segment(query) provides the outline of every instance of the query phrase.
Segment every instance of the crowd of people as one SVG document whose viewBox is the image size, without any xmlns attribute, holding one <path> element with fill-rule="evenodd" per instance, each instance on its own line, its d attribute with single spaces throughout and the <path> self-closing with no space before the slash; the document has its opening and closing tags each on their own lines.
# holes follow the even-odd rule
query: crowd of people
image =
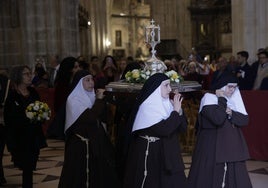
<svg viewBox="0 0 268 188">
<path fill-rule="evenodd" d="M 161 188 L 184 187 L 194 188 L 235 187 L 252 188 L 247 172 L 245 162 L 249 157 L 246 144 L 240 129 L 248 124 L 248 115 L 239 90 L 268 90 L 268 52 L 264 49 L 259 49 L 257 54 L 258 60 L 250 65 L 248 61 L 249 55 L 247 51 L 240 51 L 228 60 L 224 56 L 212 61 L 203 59 L 193 52 L 187 59 L 179 59 L 164 60 L 167 70 L 174 70 L 186 80 L 196 81 L 201 84 L 206 93 L 201 100 L 196 129 L 197 142 L 193 156 L 193 162 L 187 179 L 185 175 L 180 146 L 178 138 L 179 134 L 187 129 L 187 119 L 182 108 L 183 98 L 177 90 L 174 97 L 170 98 L 171 87 L 169 78 L 163 73 L 157 73 L 151 76 L 144 84 L 138 96 L 134 98 L 122 97 L 117 99 L 104 95 L 105 87 L 108 83 L 125 79 L 125 73 L 131 70 L 144 68 L 144 61 L 135 61 L 132 57 L 116 59 L 108 54 L 102 61 L 97 56 L 93 56 L 88 63 L 83 56 L 75 57 L 70 56 L 61 59 L 56 55 L 51 57 L 49 67 L 37 61 L 33 70 L 25 65 L 16 66 L 10 71 L 10 75 L 0 74 L 1 120 L 0 125 L 1 131 L 0 146 L 0 186 L 6 183 L 2 165 L 3 150 L 5 145 L 11 154 L 14 165 L 23 171 L 22 188 L 31 188 L 33 183 L 32 177 L 37 163 L 40 150 L 46 146 L 46 137 L 61 139 L 65 141 L 64 163 L 58 187 L 134 187 L 157 187 Z M 53 120 L 45 135 L 42 129 L 42 123 L 30 121 L 25 112 L 27 106 L 40 98 L 37 88 L 54 88 L 54 113 Z M 108 122 L 109 110 L 106 104 L 114 104 L 116 107 L 114 119 L 117 129 L 115 144 L 111 141 Z"/>
<path fill-rule="evenodd" d="M 213 89 L 215 86 L 215 82 L 219 81 L 223 75 L 231 73 L 235 75 L 239 80 L 239 90 L 268 90 L 267 84 L 268 76 L 268 72 L 266 67 L 268 64 L 268 53 L 266 49 L 260 48 L 257 53 L 257 59 L 255 62 L 251 63 L 248 62 L 249 57 L 249 53 L 246 51 L 241 51 L 237 52 L 236 56 L 232 56 L 228 59 L 225 57 L 220 57 L 216 59 L 209 61 L 208 58 L 201 59 L 196 55 L 190 55 L 188 59 L 183 59 L 179 60 L 175 58 L 168 60 L 168 59 L 164 61 L 168 68 L 168 70 L 174 70 L 178 72 L 185 80 L 191 80 L 196 81 L 202 85 L 202 89 L 207 90 Z"/>
</svg>

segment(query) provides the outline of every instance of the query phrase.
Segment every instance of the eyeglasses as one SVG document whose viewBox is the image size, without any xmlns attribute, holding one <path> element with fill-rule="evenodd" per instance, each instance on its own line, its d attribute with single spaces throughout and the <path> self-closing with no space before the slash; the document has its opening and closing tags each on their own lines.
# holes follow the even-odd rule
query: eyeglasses
<svg viewBox="0 0 268 188">
<path fill-rule="evenodd" d="M 25 72 L 23 73 L 22 74 L 22 75 L 27 76 L 31 76 L 33 74 L 30 72 Z"/>
<path fill-rule="evenodd" d="M 235 89 L 239 86 L 235 85 L 228 85 L 226 86 L 230 89 Z"/>
</svg>

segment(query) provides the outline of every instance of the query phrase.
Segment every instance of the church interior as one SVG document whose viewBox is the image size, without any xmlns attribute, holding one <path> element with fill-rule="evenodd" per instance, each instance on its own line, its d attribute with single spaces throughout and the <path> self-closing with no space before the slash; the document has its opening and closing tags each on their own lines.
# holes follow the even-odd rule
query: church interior
<svg viewBox="0 0 268 188">
<path fill-rule="evenodd" d="M 250 62 L 256 60 L 256 53 L 258 49 L 267 47 L 267 16 L 266 12 L 267 2 L 263 0 L 257 2 L 248 0 L 170 0 L 166 1 L 148 0 L 94 0 L 90 1 L 84 0 L 74 1 L 52 0 L 42 1 L 26 0 L 22 2 L 16 0 L 0 1 L 1 35 L 0 42 L 1 46 L 0 57 L 0 66 L 4 69 L 16 64 L 26 64 L 33 66 L 37 58 L 42 58 L 49 67 L 49 57 L 56 54 L 62 58 L 70 55 L 77 57 L 81 55 L 89 61 L 92 56 L 103 58 L 108 54 L 117 58 L 131 56 L 136 59 L 147 60 L 151 53 L 145 43 L 144 28 L 153 19 L 156 25 L 160 25 L 161 33 L 161 42 L 157 47 L 157 54 L 163 61 L 176 55 L 179 59 L 188 57 L 194 47 L 202 57 L 207 55 L 212 60 L 222 56 L 228 58 L 242 50 L 248 51 Z"/>
<path fill-rule="evenodd" d="M 267 12 L 268 0 L 253 1 L 249 0 L 155 0 L 10 0 L 0 1 L 0 73 L 8 73 L 13 66 L 26 64 L 32 69 L 39 62 L 49 69 L 51 58 L 55 56 L 62 58 L 70 56 L 78 58 L 82 57 L 85 62 L 92 63 L 93 57 L 97 57 L 100 63 L 108 55 L 114 57 L 118 62 L 129 57 L 138 62 L 145 62 L 154 54 L 163 62 L 169 62 L 174 58 L 181 60 L 188 60 L 196 52 L 200 58 L 210 62 L 216 61 L 221 57 L 228 59 L 236 56 L 237 52 L 244 50 L 249 54 L 248 63 L 253 64 L 257 59 L 257 49 L 268 49 L 268 16 Z M 242 91 L 242 95 L 250 117 L 249 128 L 244 130 L 251 157 L 246 163 L 247 168 L 253 188 L 266 188 L 268 184 L 268 140 L 265 134 L 266 128 L 265 124 L 268 110 L 267 91 Z M 47 138 L 48 147 L 41 150 L 36 170 L 33 175 L 33 188 L 57 188 L 64 160 L 64 148 L 65 144 L 63 139 Z M 200 103 L 196 98 L 189 98 L 183 105 L 189 124 L 187 132 L 179 137 L 182 148 L 182 154 L 186 177 L 189 172 L 196 139 L 195 134 L 195 125 Z M 22 172 L 13 166 L 10 154 L 5 147 L 3 159 L 3 165 L 6 182 L 3 187 L 17 188 L 21 186 L 21 181 Z M 152 51 L 152 46 L 148 44 L 147 39 L 146 28 L 153 25 L 159 29 L 156 37 L 159 42 L 155 47 L 155 52 Z M 53 107 L 53 88 L 39 88 L 38 90 L 42 99 Z M 116 136 L 114 121 L 115 106 L 109 104 L 110 110 L 110 126 L 108 132 L 113 143 Z M 48 128 L 51 120 L 44 125 L 44 133 Z"/>
</svg>

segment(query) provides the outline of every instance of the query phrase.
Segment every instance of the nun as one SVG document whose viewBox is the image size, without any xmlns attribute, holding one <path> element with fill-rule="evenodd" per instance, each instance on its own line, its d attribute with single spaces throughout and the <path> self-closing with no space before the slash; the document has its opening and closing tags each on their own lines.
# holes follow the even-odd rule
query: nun
<svg viewBox="0 0 268 188">
<path fill-rule="evenodd" d="M 78 72 L 73 83 L 75 85 L 67 100 L 66 107 L 65 135 L 66 135 L 65 145 L 64 162 L 58 187 L 61 188 L 97 188 L 118 187 L 117 182 L 117 178 L 115 168 L 115 160 L 113 147 L 101 123 L 103 115 L 105 111 L 105 102 L 103 92 L 103 90 L 94 91 L 94 83 L 92 75 L 90 75 L 88 71 L 81 70 L 83 71 Z"/>
<path fill-rule="evenodd" d="M 249 157 L 248 149 L 245 140 L 241 131 L 241 128 L 247 125 L 249 120 L 238 86 L 238 82 L 237 78 L 230 74 L 225 76 L 217 86 L 214 94 L 210 93 L 206 93 L 201 100 L 198 117 L 197 136 L 197 141 L 192 158 L 192 163 L 188 178 L 188 188 L 250 188 L 252 187 L 245 162 Z"/>
<path fill-rule="evenodd" d="M 179 142 L 179 132 L 185 131 L 187 126 L 187 121 L 184 115 L 181 107 L 183 98 L 177 92 L 172 100 L 169 97 L 171 91 L 170 80 L 164 73 L 156 73 L 149 78 L 145 83 L 137 99 L 134 107 L 129 119 L 129 125 L 131 128 L 131 142 L 129 147 L 124 180 L 124 188 L 184 188 L 186 179 L 184 171 L 184 164 L 182 160 Z"/>
</svg>

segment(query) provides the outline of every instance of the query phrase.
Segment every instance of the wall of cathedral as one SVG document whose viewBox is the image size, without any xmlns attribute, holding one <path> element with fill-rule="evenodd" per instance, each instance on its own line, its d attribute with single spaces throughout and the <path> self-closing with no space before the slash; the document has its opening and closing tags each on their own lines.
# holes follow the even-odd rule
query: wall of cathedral
<svg viewBox="0 0 268 188">
<path fill-rule="evenodd" d="M 1 24 L 0 41 L 1 46 L 0 57 L 0 67 L 10 67 L 17 64 L 27 64 L 32 67 L 35 63 L 37 59 L 42 59 L 48 66 L 48 60 L 50 55 L 59 54 L 62 58 L 69 55 L 78 56 L 80 49 L 78 38 L 78 2 L 71 0 L 49 0 L 45 1 L 41 0 L 8 0 L 6 1 L 0 1 L 0 20 Z"/>
<path fill-rule="evenodd" d="M 182 57 L 187 57 L 189 54 L 193 46 L 192 43 L 191 22 L 190 11 L 188 10 L 191 0 L 168 0 L 164 1 L 152 0 L 144 1 L 150 4 L 151 8 L 151 16 L 161 28 L 161 39 L 164 44 L 163 49 L 164 52 L 166 57 L 170 57 L 174 55 L 178 55 L 178 54 Z"/>
<path fill-rule="evenodd" d="M 111 49 L 110 54 L 118 58 L 123 57 L 132 56 L 137 59 L 142 59 L 146 58 L 150 55 L 148 47 L 145 43 L 145 27 L 150 24 L 150 6 L 146 4 L 141 4 L 135 3 L 137 4 L 131 4 L 125 9 L 119 10 L 115 8 L 112 13 L 110 18 L 110 22 L 108 24 L 111 29 L 110 35 L 112 40 L 111 41 Z"/>
<path fill-rule="evenodd" d="M 6 68 L 16 64 L 26 64 L 33 66 L 37 58 L 44 60 L 48 66 L 48 57 L 57 53 L 61 57 L 71 55 L 76 57 L 82 55 L 88 59 L 95 54 L 101 58 L 108 54 L 119 57 L 124 56 L 132 56 L 138 59 L 142 59 L 148 57 L 150 53 L 149 49 L 144 42 L 145 37 L 144 27 L 149 25 L 151 19 L 155 19 L 155 24 L 160 26 L 161 38 L 158 54 L 167 57 L 174 55 L 180 55 L 183 59 L 189 55 L 191 48 L 200 43 L 201 35 L 207 33 L 207 31 L 212 31 L 210 36 L 214 43 L 215 50 L 225 56 L 235 55 L 237 51 L 244 50 L 249 51 L 251 59 L 254 59 L 258 48 L 267 47 L 268 43 L 267 30 L 268 32 L 268 17 L 267 13 L 268 1 L 264 0 L 253 1 L 251 0 L 232 0 L 232 4 L 231 14 L 214 14 L 218 16 L 212 19 L 204 17 L 203 22 L 201 18 L 196 20 L 193 18 L 189 7 L 200 3 L 201 8 L 205 6 L 217 3 L 230 3 L 230 1 L 198 0 L 167 0 L 163 1 L 155 0 L 81 0 L 77 1 L 71 0 L 6 0 L 0 2 L 0 67 Z M 206 29 L 206 23 L 210 23 L 213 30 Z M 87 18 L 92 24 L 87 26 Z M 127 14 L 124 16 L 120 16 L 121 12 Z"/>
<path fill-rule="evenodd" d="M 179 0 L 176 6 L 177 8 L 176 12 L 177 18 L 177 26 L 178 27 L 174 28 L 177 34 L 176 37 L 177 43 L 178 49 L 177 47 L 177 52 L 184 58 L 188 57 L 191 50 L 194 45 L 192 41 L 192 34 L 191 19 L 190 12 L 188 8 L 190 6 L 191 0 Z"/>
<path fill-rule="evenodd" d="M 111 28 L 109 35 L 111 39 L 111 45 L 109 50 L 109 54 L 119 57 L 124 56 L 132 56 L 138 59 L 146 60 L 151 54 L 148 47 L 144 42 L 145 38 L 145 33 L 144 28 L 150 24 L 151 19 L 155 20 L 155 25 L 159 25 L 161 29 L 161 40 L 159 52 L 166 57 L 180 54 L 181 56 L 186 57 L 188 56 L 193 45 L 192 40 L 190 11 L 186 8 L 190 5 L 190 0 L 181 0 L 179 1 L 175 0 L 159 1 L 155 0 L 135 1 L 124 1 L 121 0 L 117 1 L 113 1 L 113 4 L 111 8 L 111 16 L 107 23 L 109 28 Z M 120 13 L 124 13 L 125 15 L 121 17 Z"/>
<path fill-rule="evenodd" d="M 91 23 L 91 24 L 88 29 L 89 31 L 89 51 L 82 52 L 82 55 L 86 55 L 89 57 L 96 55 L 100 57 L 104 57 L 108 52 L 109 48 L 106 44 L 107 41 L 110 41 L 110 36 L 109 32 L 110 28 L 108 28 L 109 16 L 110 9 L 112 2 L 111 0 L 84 0 L 80 3 L 85 4 L 85 8 L 89 11 L 89 19 Z M 84 3 L 82 2 L 86 2 L 86 4 Z"/>
</svg>

